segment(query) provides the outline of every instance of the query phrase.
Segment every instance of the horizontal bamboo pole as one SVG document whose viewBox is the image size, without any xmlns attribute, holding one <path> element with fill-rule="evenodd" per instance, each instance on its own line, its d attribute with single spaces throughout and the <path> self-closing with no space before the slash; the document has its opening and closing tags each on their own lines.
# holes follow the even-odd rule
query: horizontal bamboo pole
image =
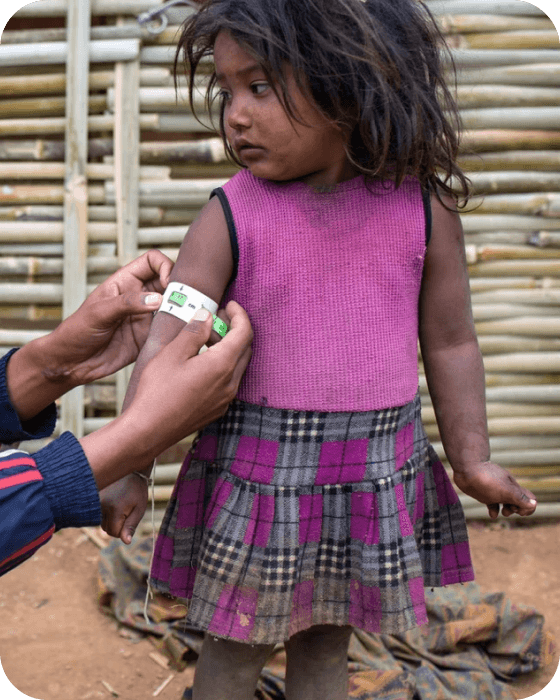
<svg viewBox="0 0 560 700">
<path fill-rule="evenodd" d="M 60 322 L 62 319 L 62 309 L 61 305 L 52 306 L 46 305 L 29 304 L 25 306 L 9 305 L 11 306 L 0 306 L 0 317 L 4 322 L 16 320 L 19 321 L 29 321 L 33 322 L 42 321 L 47 321 Z"/>
<path fill-rule="evenodd" d="M 513 318 L 506 318 L 480 321 L 475 324 L 476 331 L 479 335 L 484 334 L 489 335 L 510 334 L 535 337 L 560 337 L 560 318 L 531 316 L 527 315 Z"/>
<path fill-rule="evenodd" d="M 487 336 L 483 335 L 478 338 L 479 345 L 481 350 L 484 355 L 509 353 L 514 352 L 537 352 L 560 351 L 560 339 L 529 338 L 525 337 L 506 335 Z"/>
<path fill-rule="evenodd" d="M 91 11 L 93 15 L 107 15 L 111 16 L 120 15 L 137 15 L 158 6 L 159 4 L 163 4 L 163 0 L 92 0 L 91 5 Z M 67 0 L 43 0 L 40 2 L 34 2 L 24 6 L 13 16 L 17 18 L 56 17 L 66 16 L 67 6 Z"/>
<path fill-rule="evenodd" d="M 454 92 L 457 103 L 460 109 L 520 107 L 556 107 L 560 101 L 560 88 L 536 87 L 486 84 L 488 85 L 459 85 Z"/>
<path fill-rule="evenodd" d="M 523 450 L 517 450 L 512 452 L 500 451 L 496 451 L 492 453 L 492 459 L 504 466 L 524 466 L 532 469 L 535 466 L 553 466 L 558 470 L 557 474 L 560 474 L 560 448 L 555 449 Z"/>
<path fill-rule="evenodd" d="M 508 386 L 539 386 L 545 384 L 550 384 L 556 382 L 560 382 L 560 375 L 556 373 L 546 374 L 525 374 L 522 372 L 486 372 L 486 387 L 490 388 Z"/>
<path fill-rule="evenodd" d="M 64 187 L 59 185 L 3 185 L 0 189 L 0 204 L 15 204 L 24 203 L 29 204 L 33 203 L 42 204 L 59 204 L 63 201 L 64 195 Z M 105 191 L 103 186 L 99 185 L 93 185 L 88 188 L 88 202 L 94 204 L 101 204 L 105 203 Z"/>
<path fill-rule="evenodd" d="M 549 304 L 555 306 L 560 306 L 560 288 L 550 289 L 531 289 L 525 290 L 513 289 L 503 289 L 480 293 L 475 293 L 471 294 L 471 300 L 473 304 L 496 303 L 526 304 L 531 305 L 544 305 Z"/>
<path fill-rule="evenodd" d="M 187 141 L 177 141 L 141 142 L 140 147 L 140 156 L 141 162 L 168 164 L 173 163 L 186 163 L 198 167 L 204 164 L 214 168 L 218 164 L 228 164 L 222 140 L 218 138 Z M 47 140 L 43 139 L 29 140 L 0 140 L 0 160 L 23 161 L 63 161 L 65 154 L 65 143 L 61 140 Z M 88 155 L 90 159 L 113 155 L 113 139 L 103 138 L 89 139 L 88 150 Z"/>
<path fill-rule="evenodd" d="M 473 211 L 473 213 L 464 215 L 461 218 L 463 229 L 465 233 L 485 232 L 496 231 L 560 231 L 560 218 L 546 218 L 539 216 L 528 216 L 500 214 L 482 214 Z M 475 206 L 471 201 L 468 207 Z"/>
<path fill-rule="evenodd" d="M 533 246 L 524 246 L 504 245 L 494 244 L 496 245 L 474 246 L 465 246 L 467 261 L 471 264 L 481 261 L 496 260 L 526 260 L 545 259 L 549 260 L 560 258 L 560 250 L 552 248 L 541 248 Z"/>
<path fill-rule="evenodd" d="M 68 47 L 67 42 L 49 42 L 47 43 L 0 45 L 0 67 L 12 67 L 16 66 L 62 64 L 67 61 Z M 127 40 L 113 40 L 93 41 L 89 42 L 89 62 L 94 63 L 105 63 L 119 61 L 129 61 L 134 60 L 138 57 L 140 49 L 139 39 L 129 39 Z"/>
<path fill-rule="evenodd" d="M 527 246 L 527 245 L 539 248 L 560 248 L 560 231 L 511 231 L 506 229 L 500 230 L 494 230 L 490 229 L 487 231 L 474 232 L 465 234 L 464 239 L 466 246 L 480 247 L 500 245 Z"/>
<path fill-rule="evenodd" d="M 560 417 L 526 417 L 522 418 L 516 417 L 514 418 L 494 418 L 488 420 L 488 427 L 490 435 L 499 435 L 503 436 L 510 435 L 554 435 L 560 433 Z M 436 424 L 425 425 L 427 437 L 431 440 L 439 440 L 439 435 Z"/>
<path fill-rule="evenodd" d="M 48 331 L 9 330 L 8 330 L 0 328 L 0 345 L 7 348 L 20 347 L 46 335 Z"/>
<path fill-rule="evenodd" d="M 11 180 L 31 180 L 54 179 L 65 179 L 65 164 L 52 162 L 0 162 L 0 179 Z M 114 166 L 109 164 L 95 163 L 87 163 L 86 168 L 86 175 L 89 180 L 107 180 L 114 178 Z M 151 180 L 167 180 L 170 176 L 170 167 L 156 165 L 140 166 L 140 178 Z"/>
<path fill-rule="evenodd" d="M 511 195 L 493 195 L 473 198 L 469 201 L 468 210 L 462 212 L 463 225 L 470 216 L 477 216 L 483 214 L 520 214 L 525 216 L 560 217 L 560 194 L 550 193 L 520 193 Z M 537 228 L 543 227 L 541 223 Z"/>
<path fill-rule="evenodd" d="M 474 14 L 454 15 L 445 14 L 436 17 L 437 24 L 444 34 L 468 34 L 486 32 L 506 32 L 520 30 L 555 30 L 553 21 L 546 17 L 524 17 L 495 14 Z"/>
<path fill-rule="evenodd" d="M 212 190 L 223 185 L 225 180 L 219 179 L 210 179 L 206 180 L 181 180 L 159 181 L 141 181 L 139 189 L 140 195 L 140 205 L 145 206 L 202 206 L 207 202 Z M 115 200 L 114 182 L 108 181 L 105 186 L 106 190 L 106 202 L 112 204 Z"/>
<path fill-rule="evenodd" d="M 524 65 L 534 63 L 560 63 L 560 52 L 554 49 L 455 49 L 451 48 L 450 53 L 455 65 L 460 68 L 480 68 L 515 65 Z M 443 60 L 448 61 L 447 54 L 443 53 Z"/>
<path fill-rule="evenodd" d="M 28 278 L 32 278 L 38 276 L 61 276 L 63 270 L 61 258 L 45 258 L 28 256 L 26 257 L 0 257 L 0 258 L 0 274 L 7 276 L 24 276 Z M 89 274 L 105 274 L 110 275 L 119 268 L 118 260 L 115 256 L 111 257 L 92 256 L 87 258 L 87 269 Z"/>
<path fill-rule="evenodd" d="M 550 352 L 546 353 L 542 352 L 532 353 L 529 352 L 525 353 L 513 353 L 502 355 L 494 355 L 483 358 L 485 369 L 490 372 L 513 372 L 536 373 L 560 373 L 560 353 L 556 352 Z M 560 422 L 560 415 L 558 419 Z"/>
<path fill-rule="evenodd" d="M 489 387 L 486 391 L 486 400 L 496 402 L 500 401 L 524 403 L 525 402 L 531 403 L 535 402 L 556 404 L 560 402 L 560 384 L 549 384 L 551 385 L 530 386 Z M 558 437 L 558 445 L 560 449 L 560 434 Z"/>
<path fill-rule="evenodd" d="M 488 419 L 500 419 L 505 417 L 510 418 L 541 417 L 546 418 L 553 417 L 560 418 L 557 405 L 495 403 L 487 402 L 486 406 Z M 436 423 L 435 412 L 432 406 L 427 406 L 422 408 L 421 414 L 424 425 L 429 426 Z"/>
<path fill-rule="evenodd" d="M 448 44 L 456 48 L 465 49 L 555 49 L 560 48 L 558 33 L 553 29 L 537 30 L 524 29 L 502 32 L 484 33 L 476 33 L 457 35 L 448 38 Z"/>
<path fill-rule="evenodd" d="M 473 186 L 473 191 L 477 194 L 519 193 L 538 192 L 545 190 L 552 192 L 560 192 L 560 172 L 524 171 L 510 171 L 500 171 L 478 172 L 468 173 Z"/>
<path fill-rule="evenodd" d="M 543 306 L 516 304 L 485 303 L 483 304 L 472 304 L 472 311 L 475 322 L 481 322 L 495 319 L 518 318 L 530 314 L 534 314 L 541 318 L 558 316 L 558 309 L 554 306 Z"/>
<path fill-rule="evenodd" d="M 221 138 L 212 138 L 203 140 L 163 142 L 141 142 L 140 147 L 141 161 L 173 163 L 212 164 L 212 165 L 227 162 L 224 146 Z"/>
<path fill-rule="evenodd" d="M 542 277 L 556 277 L 560 276 L 560 265 L 558 260 L 500 260 L 498 261 L 489 261 L 479 262 L 469 265 L 469 275 L 472 277 L 513 277 L 517 276 Z"/>
<path fill-rule="evenodd" d="M 493 278 L 476 277 L 469 280 L 471 293 L 475 293 L 493 290 L 494 289 L 548 289 L 560 287 L 560 280 L 553 278 L 512 277 L 506 278 L 497 277 Z"/>
<path fill-rule="evenodd" d="M 2 33 L 1 40 L 2 45 L 15 44 L 41 43 L 52 42 L 65 42 L 67 39 L 67 32 L 66 28 L 35 29 L 30 28 L 21 30 L 6 30 Z M 90 39 L 94 40 L 142 38 L 149 34 L 136 22 L 129 21 L 120 25 L 98 26 L 94 26 L 90 28 Z"/>
<path fill-rule="evenodd" d="M 43 95 L 50 94 L 64 95 L 66 88 L 66 73 L 57 73 L 55 74 L 21 75 L 12 75 L 0 76 L 0 94 L 9 95 L 13 97 L 20 95 L 39 94 Z M 168 68 L 140 68 L 140 85 L 145 86 L 153 86 L 168 85 L 171 73 Z M 93 91 L 104 90 L 114 86 L 114 71 L 98 71 L 92 70 L 89 74 L 89 89 Z"/>
<path fill-rule="evenodd" d="M 528 149 L 532 150 L 541 149 L 560 149 L 560 131 L 546 131 L 524 130 L 522 125 L 521 130 L 501 129 L 485 129 L 466 131 L 462 133 L 460 144 L 462 152 L 479 152 L 503 150 L 515 150 Z"/>
<path fill-rule="evenodd" d="M 179 89 L 177 92 L 174 87 L 141 87 L 139 91 L 140 108 L 141 112 L 162 112 L 166 113 L 175 112 L 183 113 L 190 110 L 187 91 Z M 115 108 L 115 92 L 114 88 L 109 88 L 107 92 L 107 105 L 109 110 L 113 112 Z M 198 114 L 203 112 L 205 107 L 204 96 L 200 93 L 195 101 L 195 108 Z M 549 104 L 551 101 L 550 96 L 544 104 Z M 541 100 L 545 98 L 544 93 Z"/>
<path fill-rule="evenodd" d="M 509 129 L 548 130 L 557 131 L 560 123 L 560 107 L 540 107 L 536 108 L 508 107 L 506 108 L 461 110 L 460 115 L 465 129 Z"/>
<path fill-rule="evenodd" d="M 141 114 L 139 118 L 141 131 L 192 133 L 210 133 L 209 121 L 203 122 L 209 126 L 201 125 L 192 115 Z M 50 117 L 52 118 L 5 119 L 0 120 L 0 137 L 17 135 L 19 136 L 64 134 L 66 126 L 66 118 Z M 96 115 L 88 117 L 88 129 L 90 133 L 112 131 L 114 127 L 114 115 Z"/>
<path fill-rule="evenodd" d="M 66 149 L 64 140 L 47 140 L 43 139 L 29 140 L 12 140 L 0 140 L 0 160 L 17 161 L 64 161 Z M 88 159 L 95 159 L 113 155 L 113 139 L 105 138 L 89 139 L 88 146 Z"/>
<path fill-rule="evenodd" d="M 560 171 L 560 152 L 548 150 L 531 151 L 525 150 L 518 151 L 495 152 L 472 155 L 460 155 L 459 164 L 464 170 L 471 172 L 491 171 L 496 170 L 508 171 L 515 170 L 520 171 L 524 170 L 547 171 Z"/>
<path fill-rule="evenodd" d="M 23 206 L 12 206 L 0 207 L 0 221 L 28 222 L 33 221 L 63 221 L 63 207 L 55 205 L 25 205 Z M 165 209 L 157 207 L 142 207 L 139 211 L 139 225 L 144 226 L 173 225 L 187 225 L 191 223 L 199 212 L 199 207 L 180 209 Z M 88 221 L 93 222 L 116 222 L 116 209 L 114 205 L 93 205 L 88 207 Z"/>
<path fill-rule="evenodd" d="M 482 2 L 479 0 L 426 0 L 426 4 L 433 14 L 439 15 L 446 14 L 452 15 L 456 14 L 460 15 L 471 14 L 502 14 L 518 16 L 542 16 L 546 14 L 537 7 L 528 2 L 520 0 L 485 0 Z"/>
<path fill-rule="evenodd" d="M 0 222 L 0 242 L 59 242 L 63 240 L 64 222 L 35 222 L 31 223 L 23 222 Z M 88 222 L 88 237 L 91 242 L 104 241 L 112 241 L 116 240 L 116 223 L 108 222 Z"/>
<path fill-rule="evenodd" d="M 557 87 L 560 83 L 560 66 L 557 62 L 551 63 L 540 63 L 509 65 L 491 68 L 479 68 L 475 70 L 464 68 L 458 69 L 456 76 L 450 76 L 451 85 L 457 80 L 458 85 L 472 85 L 493 84 L 527 86 L 533 87 L 540 86 Z"/>
<path fill-rule="evenodd" d="M 13 100 L 0 100 L 0 118 L 7 118 L 28 117 L 32 115 L 39 114 L 46 116 L 60 116 L 65 114 L 65 97 L 51 96 L 47 97 L 38 97 L 24 98 Z M 105 95 L 94 95 L 89 97 L 88 104 L 89 113 L 103 113 L 107 108 L 107 99 Z"/>
</svg>

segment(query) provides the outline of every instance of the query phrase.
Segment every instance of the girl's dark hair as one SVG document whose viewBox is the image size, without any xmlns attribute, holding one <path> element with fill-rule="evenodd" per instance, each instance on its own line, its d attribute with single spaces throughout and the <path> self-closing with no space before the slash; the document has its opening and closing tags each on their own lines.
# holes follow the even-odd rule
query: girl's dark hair
<svg viewBox="0 0 560 700">
<path fill-rule="evenodd" d="M 311 96 L 321 111 L 349 133 L 348 157 L 357 170 L 369 178 L 394 180 L 398 187 L 406 175 L 416 176 L 423 186 L 435 192 L 439 198 L 444 194 L 468 199 L 469 181 L 457 164 L 459 121 L 457 108 L 445 80 L 445 61 L 452 68 L 452 61 L 442 36 L 429 10 L 418 0 L 207 0 L 183 25 L 175 59 L 175 81 L 181 62 L 189 79 L 189 100 L 194 113 L 195 76 L 202 60 L 211 55 L 218 32 L 225 30 L 258 61 L 289 116 L 300 122 L 287 89 L 285 67 L 290 64 L 299 88 Z M 215 99 L 216 75 L 212 72 L 206 94 L 206 106 L 210 110 Z M 225 139 L 222 103 L 220 129 L 229 157 L 242 166 Z"/>
</svg>

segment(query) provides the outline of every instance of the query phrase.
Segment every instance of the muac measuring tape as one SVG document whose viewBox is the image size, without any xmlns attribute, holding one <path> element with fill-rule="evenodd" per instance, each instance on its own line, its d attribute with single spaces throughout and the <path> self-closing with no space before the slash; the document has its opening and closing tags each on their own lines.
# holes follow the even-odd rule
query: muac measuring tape
<svg viewBox="0 0 560 700">
<path fill-rule="evenodd" d="M 167 287 L 159 311 L 173 315 L 187 323 L 192 319 L 197 310 L 203 307 L 212 313 L 214 321 L 213 328 L 223 339 L 228 331 L 228 327 L 216 314 L 218 310 L 218 304 L 208 297 L 192 287 L 176 282 L 170 282 Z"/>
</svg>

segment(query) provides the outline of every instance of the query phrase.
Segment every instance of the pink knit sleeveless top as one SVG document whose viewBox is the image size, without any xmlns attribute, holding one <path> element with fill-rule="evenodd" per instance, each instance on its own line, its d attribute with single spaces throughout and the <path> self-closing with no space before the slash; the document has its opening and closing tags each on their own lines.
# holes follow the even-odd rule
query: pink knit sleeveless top
<svg viewBox="0 0 560 700">
<path fill-rule="evenodd" d="M 414 398 L 418 385 L 417 352 L 418 324 L 418 302 L 426 245 L 426 211 L 419 183 L 410 177 L 396 190 L 392 183 L 365 183 L 362 176 L 338 184 L 332 191 L 318 192 L 303 182 L 275 183 L 254 177 L 249 171 L 240 171 L 218 192 L 228 220 L 233 247 L 239 246 L 238 272 L 225 297 L 239 302 L 248 312 L 254 331 L 253 355 L 237 396 L 243 401 L 278 408 L 321 411 L 368 411 L 403 405 Z"/>
</svg>

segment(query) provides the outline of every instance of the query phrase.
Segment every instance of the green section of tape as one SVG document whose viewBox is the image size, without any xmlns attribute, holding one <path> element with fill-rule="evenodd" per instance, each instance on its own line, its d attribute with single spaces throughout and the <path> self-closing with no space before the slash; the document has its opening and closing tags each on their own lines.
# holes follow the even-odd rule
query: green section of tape
<svg viewBox="0 0 560 700">
<path fill-rule="evenodd" d="M 227 324 L 215 315 L 213 315 L 214 321 L 213 326 L 213 330 L 217 332 L 222 338 L 227 334 L 228 330 Z"/>
</svg>

